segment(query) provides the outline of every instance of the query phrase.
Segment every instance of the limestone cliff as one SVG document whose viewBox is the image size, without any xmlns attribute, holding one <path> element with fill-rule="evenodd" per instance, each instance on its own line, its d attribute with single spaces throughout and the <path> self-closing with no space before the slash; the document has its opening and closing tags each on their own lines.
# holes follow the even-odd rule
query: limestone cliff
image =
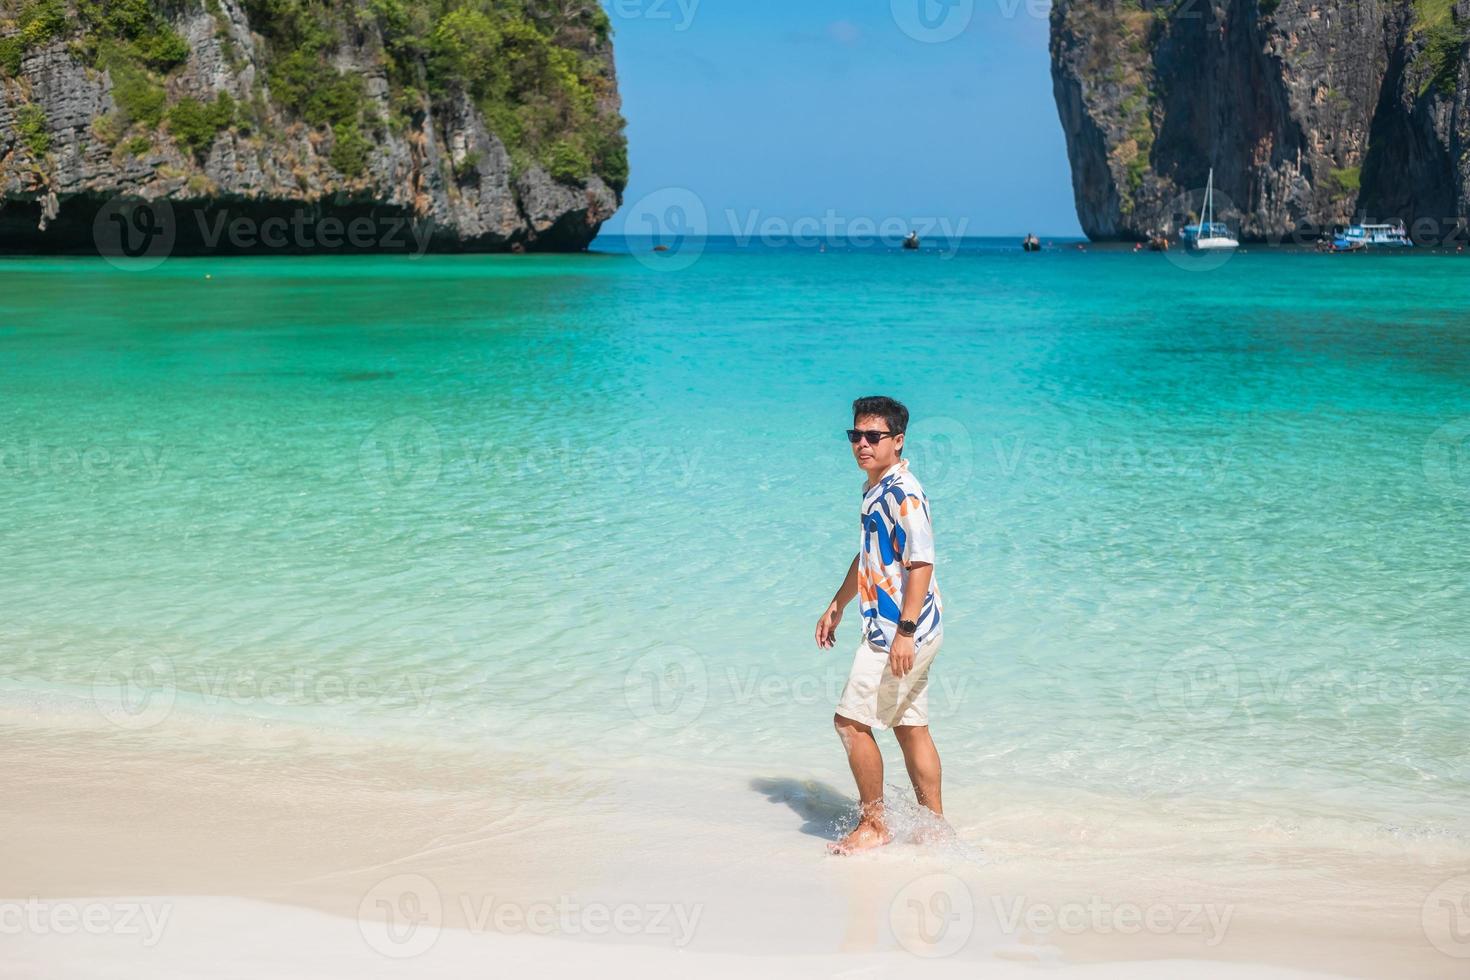
<svg viewBox="0 0 1470 980">
<path fill-rule="evenodd" d="M 309 216 L 395 216 L 415 222 L 434 250 L 580 250 L 618 206 L 627 177 L 627 161 L 607 16 L 592 0 L 0 0 L 0 251 L 85 251 L 92 249 L 94 220 L 118 196 L 167 201 L 178 218 L 176 253 L 209 250 L 200 233 L 218 217 Z"/>
<path fill-rule="evenodd" d="M 1465 57 L 1470 0 L 1055 0 L 1050 20 L 1053 87 L 1067 139 L 1077 208 L 1084 231 L 1094 239 L 1142 240 L 1151 230 L 1175 232 L 1196 210 L 1211 166 L 1222 201 L 1234 203 L 1231 220 L 1247 241 L 1309 237 L 1346 220 L 1405 221 L 1418 238 L 1449 239 L 1470 211 L 1470 86 Z"/>
</svg>

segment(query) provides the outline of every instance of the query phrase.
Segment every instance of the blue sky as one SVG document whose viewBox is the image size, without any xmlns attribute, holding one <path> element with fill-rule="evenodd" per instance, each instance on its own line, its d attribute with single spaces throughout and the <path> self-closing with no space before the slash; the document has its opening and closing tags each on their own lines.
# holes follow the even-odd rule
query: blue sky
<svg viewBox="0 0 1470 980">
<path fill-rule="evenodd" d="M 1062 132 L 1052 97 L 1047 48 L 1047 4 L 1041 0 L 602 0 L 614 24 L 617 61 L 630 142 L 632 177 L 623 209 L 606 230 L 619 233 L 645 196 L 671 188 L 691 191 L 705 210 L 710 233 L 730 234 L 728 211 L 747 229 L 756 221 L 835 216 L 837 222 L 928 219 L 971 234 L 1079 235 Z"/>
</svg>

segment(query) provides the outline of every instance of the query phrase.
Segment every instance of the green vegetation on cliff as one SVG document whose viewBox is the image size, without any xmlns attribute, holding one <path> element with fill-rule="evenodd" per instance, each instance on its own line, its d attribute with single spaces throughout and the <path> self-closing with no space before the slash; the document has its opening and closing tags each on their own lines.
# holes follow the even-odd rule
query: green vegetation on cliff
<svg viewBox="0 0 1470 980">
<path fill-rule="evenodd" d="M 349 179 L 364 173 L 377 136 L 420 124 L 429 109 L 448 109 L 466 99 L 505 144 L 516 172 L 539 164 L 560 181 L 577 182 L 597 174 L 619 192 L 627 185 L 628 161 L 610 59 L 610 22 L 595 0 L 239 0 L 252 30 L 265 42 L 259 52 L 269 96 L 288 116 L 330 136 L 328 155 L 332 166 Z M 183 93 L 171 81 L 191 55 L 187 42 L 174 27 L 182 12 L 204 10 L 215 17 L 226 60 L 240 58 L 229 36 L 229 18 L 218 0 L 0 0 L 0 77 L 18 77 L 26 55 L 63 39 L 80 62 L 109 76 L 116 109 L 92 129 L 120 152 L 134 152 L 162 134 L 195 157 L 205 157 L 219 134 L 230 126 L 255 127 L 265 120 L 264 91 L 238 105 L 227 96 L 209 102 Z M 388 112 L 368 93 L 367 71 L 339 69 L 342 63 L 364 64 L 388 80 Z M 467 178 L 479 161 L 457 161 L 456 177 Z"/>
<path fill-rule="evenodd" d="M 1329 175 L 1336 197 L 1345 199 L 1355 198 L 1361 189 L 1361 166 L 1348 168 L 1335 168 L 1331 170 Z"/>
<path fill-rule="evenodd" d="M 29 0 L 11 12 L 13 16 L 6 18 L 13 22 L 15 33 L 0 39 L 0 74 L 10 78 L 19 75 L 25 55 L 61 36 L 66 32 L 68 24 L 66 6 L 61 0 Z M 0 17 L 8 11 L 0 9 Z"/>
<path fill-rule="evenodd" d="M 212 145 L 218 134 L 233 123 L 236 109 L 235 100 L 227 93 L 220 93 L 212 103 L 208 104 L 193 98 L 182 98 L 167 111 L 167 122 L 169 130 L 181 147 L 196 155 L 204 153 Z"/>
<path fill-rule="evenodd" d="M 41 157 L 50 149 L 50 135 L 46 127 L 46 115 L 40 107 L 33 104 L 28 104 L 21 107 L 17 119 L 18 134 L 34 156 Z"/>
<path fill-rule="evenodd" d="M 162 122 L 169 104 L 162 78 L 186 62 L 190 49 L 158 7 L 147 0 L 78 0 L 71 4 L 58 0 L 0 0 L 0 75 L 18 77 L 25 56 L 61 40 L 69 40 L 72 54 L 90 67 L 111 73 L 116 111 L 93 126 L 94 133 L 107 135 L 114 144 L 130 130 L 152 130 Z M 42 116 L 39 109 L 29 105 L 21 108 L 22 139 L 36 157 L 49 148 L 49 134 L 29 134 L 30 124 Z M 180 126 L 170 130 L 189 132 L 180 145 L 197 152 L 199 147 L 192 142 L 199 130 L 189 126 L 189 106 L 179 107 Z"/>
<path fill-rule="evenodd" d="M 172 27 L 154 3 L 143 0 L 81 0 L 76 4 L 83 33 L 81 45 L 84 50 L 96 53 L 104 44 L 113 47 L 115 54 L 153 70 L 167 72 L 183 64 L 189 55 L 188 45 Z"/>
<path fill-rule="evenodd" d="M 622 118 L 612 109 L 613 87 L 605 53 L 611 25 L 595 0 L 573 0 L 535 8 L 521 0 L 370 0 L 349 3 L 320 0 L 244 0 L 252 25 L 269 41 L 269 74 L 272 95 L 311 126 L 330 126 L 339 142 L 358 143 L 364 129 L 404 124 L 422 112 L 426 101 L 443 104 L 466 97 L 483 113 L 491 130 L 504 142 L 517 170 L 538 162 L 560 180 L 575 181 L 596 174 L 621 191 L 628 175 Z M 338 71 L 331 63 L 349 29 L 373 22 L 384 40 L 383 64 L 390 86 L 391 119 L 377 118 L 370 108 L 361 78 Z"/>
<path fill-rule="evenodd" d="M 1455 0 L 1412 0 L 1413 12 L 1412 37 L 1423 43 L 1413 60 L 1413 67 L 1422 73 L 1418 94 L 1422 96 L 1434 88 L 1447 95 L 1453 95 L 1458 80 L 1463 52 L 1469 35 L 1466 26 L 1457 20 L 1455 12 Z"/>
<path fill-rule="evenodd" d="M 1091 88 L 1119 93 L 1116 106 L 1105 123 L 1120 137 L 1110 153 L 1109 165 L 1115 179 L 1122 214 L 1131 214 L 1135 206 L 1135 198 L 1152 166 L 1151 156 L 1154 145 L 1152 49 L 1165 28 L 1174 5 L 1170 2 L 1145 4 L 1140 0 L 1121 0 L 1115 5 L 1080 3 L 1066 7 L 1064 13 L 1070 29 L 1094 41 L 1079 69 L 1081 76 Z"/>
</svg>

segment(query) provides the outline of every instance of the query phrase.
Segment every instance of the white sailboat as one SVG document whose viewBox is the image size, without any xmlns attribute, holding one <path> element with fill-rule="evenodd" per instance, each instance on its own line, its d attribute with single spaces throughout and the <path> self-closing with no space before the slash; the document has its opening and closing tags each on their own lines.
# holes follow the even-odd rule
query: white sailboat
<svg viewBox="0 0 1470 980">
<path fill-rule="evenodd" d="M 1190 248 L 1198 250 L 1215 250 L 1234 249 L 1239 246 L 1239 242 L 1230 232 L 1226 223 L 1214 221 L 1213 190 L 1213 168 L 1211 168 L 1205 195 L 1202 219 L 1197 225 L 1192 225 L 1183 229 L 1181 236 Z"/>
</svg>

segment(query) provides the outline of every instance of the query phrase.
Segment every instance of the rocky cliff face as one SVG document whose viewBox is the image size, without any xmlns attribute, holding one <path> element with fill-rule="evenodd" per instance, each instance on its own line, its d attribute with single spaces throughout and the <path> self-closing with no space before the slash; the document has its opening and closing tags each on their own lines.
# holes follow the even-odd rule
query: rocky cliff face
<svg viewBox="0 0 1470 980">
<path fill-rule="evenodd" d="M 1055 0 L 1050 20 L 1054 91 L 1067 138 L 1079 219 L 1091 239 L 1141 240 L 1152 231 L 1174 233 L 1197 212 L 1210 167 L 1215 171 L 1218 210 L 1228 202 L 1234 206 L 1227 217 L 1247 241 L 1309 238 L 1348 220 L 1404 221 L 1418 240 L 1462 235 L 1470 205 L 1470 82 L 1465 63 L 1469 0 Z"/>
<path fill-rule="evenodd" d="M 628 170 L 607 19 L 595 0 L 562 0 L 540 4 L 463 0 L 0 0 L 0 251 L 89 252 L 119 199 L 167 203 L 172 252 L 395 248 L 398 240 L 412 248 L 472 251 L 581 249 L 619 205 Z M 328 219 L 339 222 L 334 238 L 299 233 Z M 287 222 L 280 235 L 259 241 L 264 220 Z M 366 218 L 360 239 L 344 231 Z M 396 221 L 399 239 L 386 240 Z"/>
</svg>

